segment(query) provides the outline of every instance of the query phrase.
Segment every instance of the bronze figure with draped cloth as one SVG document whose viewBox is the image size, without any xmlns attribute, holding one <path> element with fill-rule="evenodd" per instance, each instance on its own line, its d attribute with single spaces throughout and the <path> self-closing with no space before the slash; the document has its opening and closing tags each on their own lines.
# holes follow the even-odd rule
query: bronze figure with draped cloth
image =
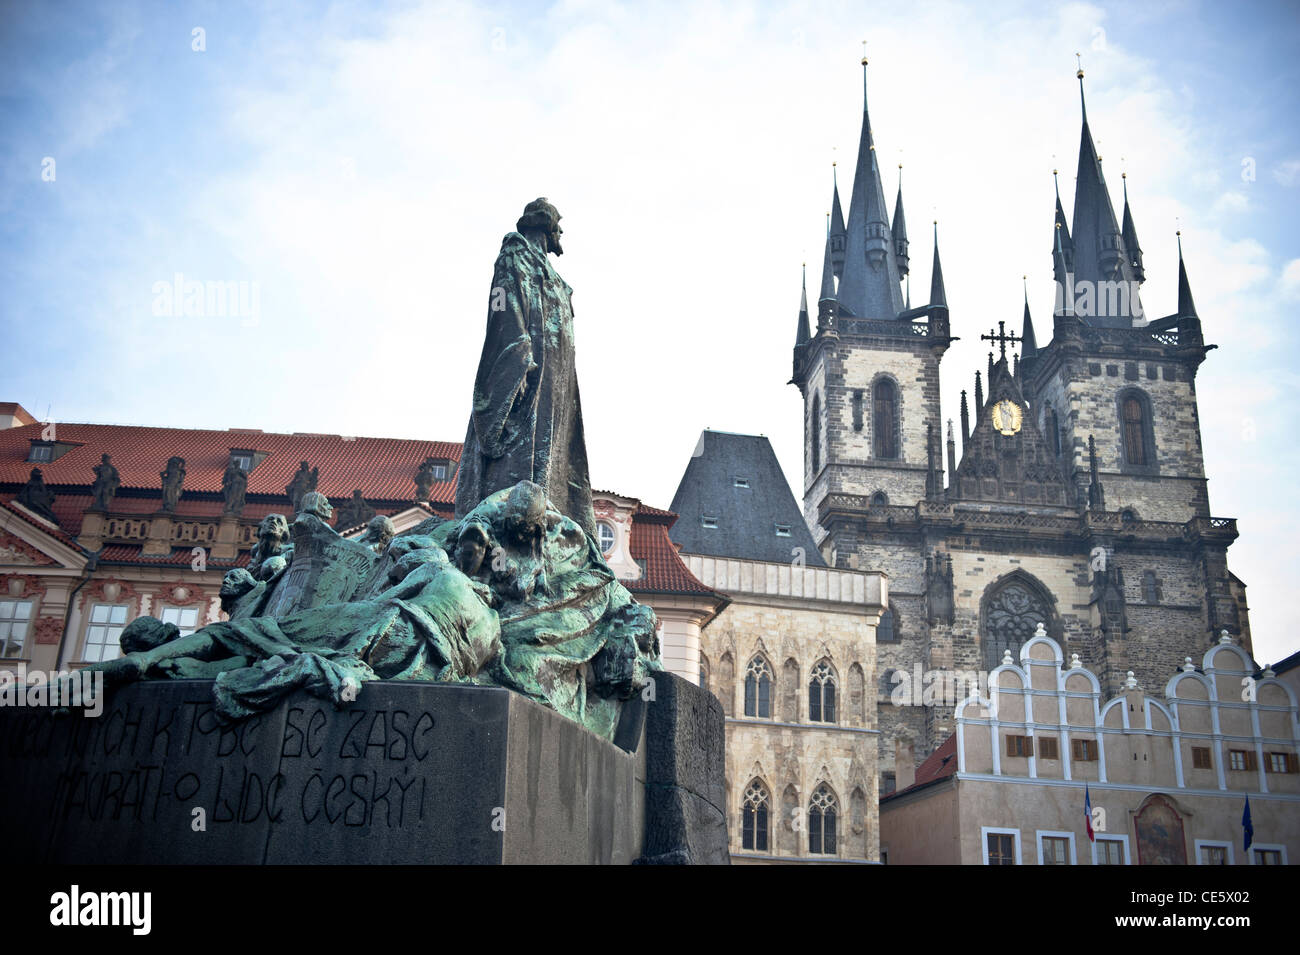
<svg viewBox="0 0 1300 955">
<path fill-rule="evenodd" d="M 596 533 L 575 363 L 572 290 L 551 265 L 547 253 L 562 254 L 560 214 L 545 198 L 528 203 L 515 231 L 505 235 L 494 269 L 485 340 L 473 391 L 473 405 L 458 474 L 455 515 L 461 518 L 492 493 L 526 480 L 542 487 L 545 497 L 589 535 Z"/>
</svg>

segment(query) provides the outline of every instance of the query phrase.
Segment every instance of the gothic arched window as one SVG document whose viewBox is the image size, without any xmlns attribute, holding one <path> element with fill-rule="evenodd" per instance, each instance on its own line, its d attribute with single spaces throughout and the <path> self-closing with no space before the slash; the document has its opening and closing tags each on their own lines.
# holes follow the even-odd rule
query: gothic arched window
<svg viewBox="0 0 1300 955">
<path fill-rule="evenodd" d="M 809 720 L 813 722 L 837 723 L 836 712 L 836 682 L 834 672 L 829 662 L 823 659 L 814 666 L 811 672 L 809 683 Z"/>
<path fill-rule="evenodd" d="M 1142 585 L 1144 602 L 1150 605 L 1157 605 L 1160 601 L 1160 587 L 1158 579 L 1154 571 L 1148 570 L 1143 572 Z"/>
<path fill-rule="evenodd" d="M 1004 652 L 1009 649 L 1015 659 L 1021 646 L 1035 634 L 1039 622 L 1050 627 L 1052 615 L 1049 603 L 1043 592 L 1026 578 L 1015 576 L 1001 584 L 997 584 L 986 594 L 983 607 L 983 627 L 984 659 L 987 669 L 991 670 L 1001 664 Z"/>
<path fill-rule="evenodd" d="M 821 468 L 821 438 L 820 429 L 821 409 L 820 394 L 814 394 L 809 425 L 811 450 L 810 451 L 812 476 L 815 477 Z"/>
<path fill-rule="evenodd" d="M 767 661 L 761 656 L 755 656 L 749 663 L 746 670 L 744 684 L 745 692 L 744 715 L 748 717 L 771 718 L 771 696 L 773 673 Z"/>
<path fill-rule="evenodd" d="M 756 778 L 750 782 L 745 793 L 742 811 L 742 848 L 749 850 L 763 852 L 768 851 L 769 841 L 769 824 L 770 802 L 769 792 L 761 780 Z"/>
<path fill-rule="evenodd" d="M 813 793 L 810 800 L 808 814 L 809 836 L 809 853 L 814 854 L 834 855 L 837 851 L 836 828 L 838 809 L 837 799 L 826 783 L 821 783 Z"/>
<path fill-rule="evenodd" d="M 883 491 L 877 491 L 873 496 L 871 502 L 871 506 L 875 507 L 888 505 L 888 499 Z"/>
<path fill-rule="evenodd" d="M 1143 393 L 1131 388 L 1118 397 L 1123 464 L 1128 467 L 1150 468 L 1155 466 L 1154 435 L 1149 401 Z"/>
<path fill-rule="evenodd" d="M 895 459 L 899 457 L 898 434 L 899 429 L 897 391 L 894 382 L 886 378 L 882 378 L 874 384 L 872 396 L 873 448 L 875 458 L 881 459 Z"/>
<path fill-rule="evenodd" d="M 1048 446 L 1055 455 L 1059 456 L 1062 451 L 1061 436 L 1058 417 L 1054 409 L 1048 408 L 1046 412 L 1044 424 Z"/>
<path fill-rule="evenodd" d="M 891 643 L 897 641 L 896 616 L 892 608 L 887 608 L 882 614 L 880 621 L 877 627 L 877 643 Z"/>
<path fill-rule="evenodd" d="M 893 668 L 887 668 L 882 673 L 880 679 L 879 691 L 882 698 L 882 702 L 892 702 L 892 695 L 895 689 L 900 683 L 896 678 L 898 671 Z"/>
</svg>

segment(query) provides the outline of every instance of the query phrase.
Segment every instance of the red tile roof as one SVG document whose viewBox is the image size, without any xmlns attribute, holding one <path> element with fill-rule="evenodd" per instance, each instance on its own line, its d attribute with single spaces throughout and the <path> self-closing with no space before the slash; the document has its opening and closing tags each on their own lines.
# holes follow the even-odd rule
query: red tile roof
<svg viewBox="0 0 1300 955">
<path fill-rule="evenodd" d="M 917 767 L 914 783 L 906 788 L 887 795 L 883 799 L 888 799 L 923 787 L 929 784 L 956 774 L 958 766 L 956 747 L 956 733 L 949 736 L 938 748 Z"/>
<path fill-rule="evenodd" d="M 38 516 L 34 515 L 23 507 L 13 504 L 11 494 L 0 506 L 16 515 L 26 522 L 52 536 L 75 549 L 80 550 L 79 546 L 73 538 L 61 528 L 51 528 L 48 522 Z"/>
<path fill-rule="evenodd" d="M 698 580 L 684 564 L 668 534 L 669 527 L 677 515 L 640 504 L 633 517 L 630 547 L 632 557 L 643 565 L 645 573 L 639 580 L 623 582 L 631 592 L 717 595 L 717 593 Z M 662 520 L 665 515 L 673 520 Z"/>
<path fill-rule="evenodd" d="M 36 463 L 28 461 L 31 440 L 40 439 L 45 426 L 38 423 L 0 431 L 0 483 L 25 485 L 33 467 L 40 467 L 47 486 L 92 486 L 94 479 L 92 468 L 100 462 L 101 453 L 109 453 L 119 472 L 122 489 L 143 489 L 160 493 L 161 475 L 169 457 L 177 455 L 186 459 L 185 493 L 203 492 L 219 495 L 231 448 L 268 452 L 268 456 L 249 474 L 247 493 L 284 496 L 286 487 L 303 460 L 320 469 L 318 490 L 332 498 L 346 498 L 358 487 L 367 501 L 412 501 L 415 493 L 414 474 L 425 457 L 460 461 L 461 444 L 450 442 L 311 434 L 283 434 L 244 430 L 223 431 L 65 423 L 56 423 L 56 441 L 76 445 L 52 462 Z M 455 479 L 434 484 L 429 500 L 435 503 L 453 503 Z M 113 508 L 128 505 L 120 490 Z"/>
</svg>

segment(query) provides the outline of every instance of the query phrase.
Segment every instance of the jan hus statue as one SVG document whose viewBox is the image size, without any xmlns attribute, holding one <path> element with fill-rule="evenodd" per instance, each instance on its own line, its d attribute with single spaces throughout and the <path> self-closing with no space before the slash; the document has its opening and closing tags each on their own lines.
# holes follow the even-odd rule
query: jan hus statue
<svg viewBox="0 0 1300 955">
<path fill-rule="evenodd" d="M 505 236 L 495 265 L 484 344 L 473 391 L 473 406 L 462 455 L 456 498 L 456 517 L 463 517 L 494 492 L 529 480 L 543 489 L 544 497 L 589 535 L 596 535 L 575 362 L 571 288 L 553 268 L 547 254 L 562 255 L 560 213 L 543 197 L 528 203 L 514 231 Z"/>
</svg>

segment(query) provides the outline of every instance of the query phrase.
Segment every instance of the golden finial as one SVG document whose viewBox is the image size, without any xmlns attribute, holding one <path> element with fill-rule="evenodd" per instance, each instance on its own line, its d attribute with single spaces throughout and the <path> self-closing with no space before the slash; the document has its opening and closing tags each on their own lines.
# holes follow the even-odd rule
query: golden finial
<svg viewBox="0 0 1300 955">
<path fill-rule="evenodd" d="M 1076 51 L 1076 57 L 1078 64 L 1077 78 L 1082 79 L 1084 76 L 1084 72 L 1082 68 L 1081 61 L 1081 54 Z"/>
<path fill-rule="evenodd" d="M 866 53 L 866 47 L 867 41 L 863 39 L 862 43 L 863 49 L 863 55 L 861 61 L 861 65 L 865 67 L 868 65 L 868 61 Z"/>
<path fill-rule="evenodd" d="M 1055 177 L 1058 173 L 1058 170 L 1059 169 L 1055 168 L 1051 171 Z"/>
</svg>

